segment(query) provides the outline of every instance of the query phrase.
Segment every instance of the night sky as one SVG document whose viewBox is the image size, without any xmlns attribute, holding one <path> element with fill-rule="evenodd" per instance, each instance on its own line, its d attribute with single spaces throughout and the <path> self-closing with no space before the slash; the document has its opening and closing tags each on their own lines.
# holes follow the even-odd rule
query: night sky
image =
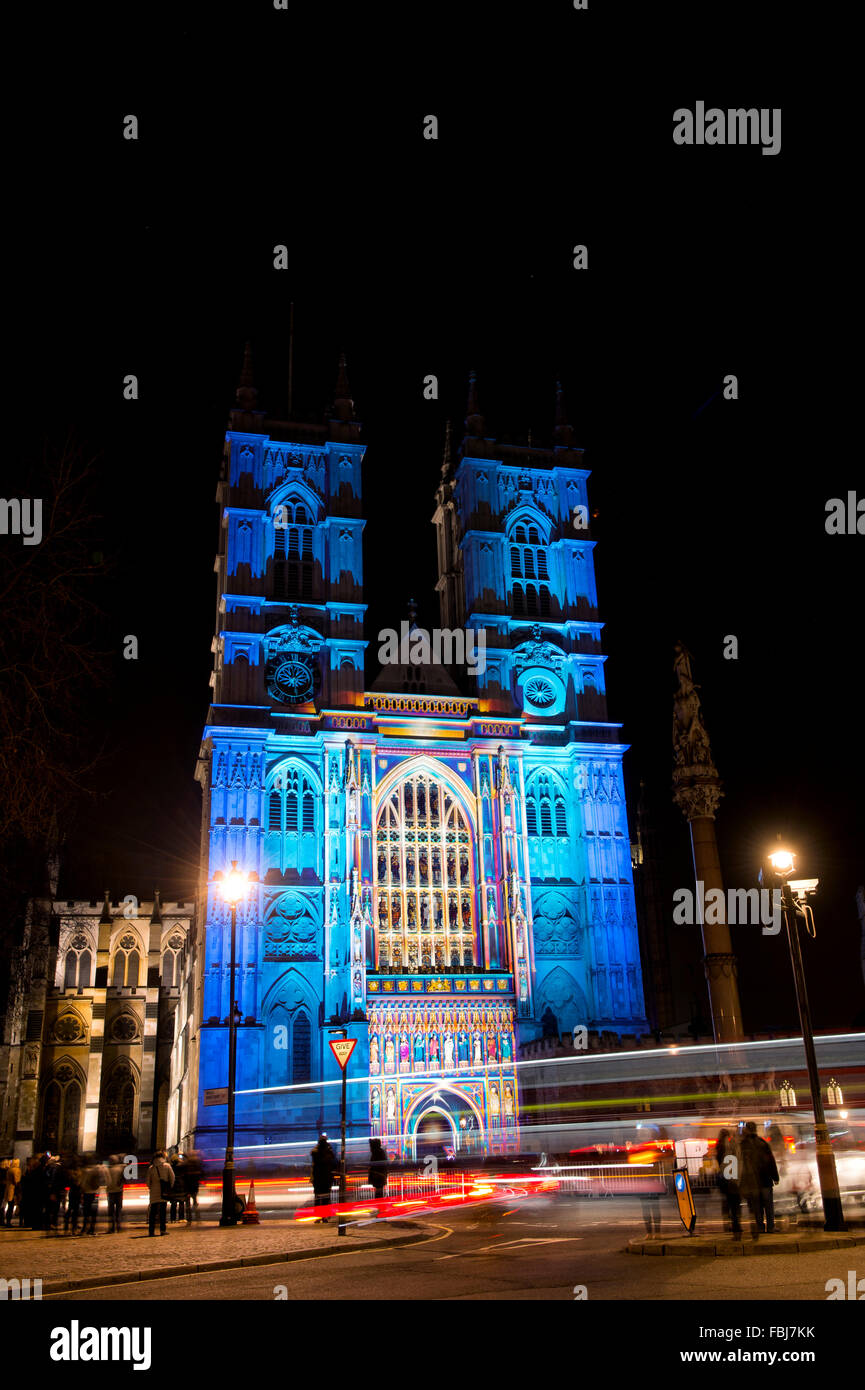
<svg viewBox="0 0 865 1390">
<path fill-rule="evenodd" d="M 670 801 L 673 642 L 681 636 L 691 650 L 714 755 L 727 794 L 716 822 L 727 886 L 754 887 L 763 849 L 780 831 L 799 850 L 802 874 L 820 876 L 816 940 L 805 948 L 816 1028 L 848 1028 L 865 1007 L 854 892 L 865 877 L 860 679 L 863 537 L 826 535 L 825 502 L 863 484 L 846 437 L 853 371 L 828 323 L 829 307 L 845 300 L 845 235 L 815 215 L 826 182 L 824 142 L 799 93 L 776 85 L 777 63 L 747 75 L 742 63 L 710 73 L 697 53 L 685 79 L 675 60 L 626 71 L 614 60 L 616 17 L 606 11 L 577 16 L 565 4 L 483 28 L 483 4 L 445 40 L 395 27 L 396 56 L 359 61 L 354 46 L 371 21 L 359 11 L 323 46 L 305 47 L 298 20 L 262 8 L 244 12 L 246 59 L 213 19 L 207 43 L 181 19 L 164 43 L 144 33 L 141 50 L 160 59 L 95 85 L 81 68 L 35 94 L 25 114 L 30 143 L 12 161 L 33 191 L 20 221 L 13 279 L 26 293 L 14 327 L 15 368 L 5 391 L 14 469 L 5 468 L 4 495 L 28 495 L 11 478 L 43 444 L 73 436 L 99 458 L 93 545 L 106 556 L 104 647 L 113 653 L 113 675 L 91 706 L 107 742 L 96 790 L 68 831 L 60 887 L 66 897 L 191 896 L 198 852 L 199 790 L 192 776 L 209 697 L 217 515 L 214 499 L 224 430 L 248 337 L 261 408 L 285 414 L 289 304 L 295 302 L 295 417 L 321 420 L 342 349 L 368 448 L 364 473 L 368 683 L 376 673 L 375 633 L 400 622 L 413 595 L 424 627 L 437 623 L 434 500 L 447 417 L 461 436 L 469 368 L 475 367 L 489 436 L 549 444 L 558 375 L 590 477 L 610 719 L 623 722 L 631 815 L 640 777 L 666 836 L 669 882 L 691 883 L 687 825 Z M 747 1031 L 797 1026 L 785 938 L 734 930 Z M 671 113 L 699 98 L 720 106 L 783 107 L 783 150 L 675 147 Z M 683 999 L 700 953 L 693 929 L 670 927 Z M 272 270 L 273 244 L 289 245 L 290 270 Z M 122 400 L 123 376 L 138 374 L 141 400 Z M 575 243 L 589 246 L 589 271 L 571 268 Z M 128 111 L 141 122 L 138 142 L 121 139 Z M 439 140 L 421 138 L 425 114 L 439 116 Z M 739 400 L 720 398 L 725 374 L 738 376 Z M 124 635 L 139 637 L 139 660 L 122 660 Z M 643 13 L 629 36 L 636 52 L 650 27 Z M 439 377 L 439 401 L 422 399 L 426 374 Z M 739 660 L 722 659 L 725 635 L 738 637 Z"/>
</svg>

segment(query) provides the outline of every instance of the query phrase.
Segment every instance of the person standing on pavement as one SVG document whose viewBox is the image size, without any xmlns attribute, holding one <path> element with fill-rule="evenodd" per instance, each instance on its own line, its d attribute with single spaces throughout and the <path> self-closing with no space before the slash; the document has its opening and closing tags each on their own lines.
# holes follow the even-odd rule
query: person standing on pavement
<svg viewBox="0 0 865 1390">
<path fill-rule="evenodd" d="M 178 1211 L 181 1222 L 185 1217 L 186 1194 L 185 1173 L 185 1161 L 183 1155 L 175 1153 L 170 1161 L 174 1171 L 174 1180 L 170 1195 L 170 1222 L 175 1224 L 178 1219 Z"/>
<path fill-rule="evenodd" d="M 45 1168 L 46 1191 L 45 1222 L 46 1236 L 59 1235 L 59 1218 L 66 1191 L 66 1174 L 65 1165 L 56 1157 L 52 1156 Z"/>
<path fill-rule="evenodd" d="M 755 1122 L 747 1122 L 741 1144 L 741 1170 L 740 1183 L 742 1194 L 748 1201 L 753 1223 L 753 1234 L 755 1241 L 761 1233 L 774 1233 L 774 1215 L 773 1186 L 779 1182 L 779 1173 L 770 1145 L 757 1134 L 757 1128 Z"/>
<path fill-rule="evenodd" d="M 195 1213 L 195 1219 L 200 1222 L 201 1218 L 198 1203 L 198 1195 L 200 1183 L 203 1176 L 203 1168 L 199 1154 L 196 1150 L 190 1150 L 186 1153 L 184 1178 L 187 1194 L 186 1210 L 187 1214 L 187 1224 L 191 1224 L 193 1217 L 193 1208 Z"/>
<path fill-rule="evenodd" d="M 39 1159 L 34 1156 L 27 1159 L 25 1170 L 22 1176 L 21 1187 L 20 1225 L 32 1229 L 40 1229 L 42 1213 L 42 1173 Z"/>
<path fill-rule="evenodd" d="M 107 1168 L 108 1177 L 107 1188 L 107 1200 L 109 1233 L 119 1232 L 121 1228 L 121 1217 L 124 1183 L 124 1166 L 121 1156 L 116 1154 L 111 1156 Z"/>
<path fill-rule="evenodd" d="M 157 1215 L 159 1220 L 161 1237 L 166 1235 L 166 1216 L 167 1200 L 174 1182 L 174 1172 L 167 1160 L 164 1149 L 155 1153 L 147 1172 L 146 1179 L 149 1196 L 148 1219 L 148 1236 L 154 1236 Z"/>
<path fill-rule="evenodd" d="M 96 1236 L 95 1228 L 98 1212 L 99 1192 L 101 1188 L 107 1186 L 108 1174 L 104 1165 L 99 1162 L 96 1154 L 90 1154 L 84 1168 L 82 1180 L 83 1209 L 82 1234 Z"/>
<path fill-rule="evenodd" d="M 64 1234 L 68 1232 L 71 1224 L 73 1237 L 79 1233 L 79 1221 L 82 1197 L 83 1165 L 82 1160 L 76 1153 L 70 1157 L 67 1169 L 67 1177 L 68 1189 L 66 1210 L 64 1216 Z"/>
<path fill-rule="evenodd" d="M 21 1174 L 20 1159 L 12 1158 L 3 1164 L 2 1180 L 3 1186 L 0 1192 L 0 1222 L 5 1222 L 6 1227 L 11 1227 L 13 1215 L 16 1207 L 20 1206 L 20 1190 Z"/>
<path fill-rule="evenodd" d="M 739 1146 L 727 1129 L 721 1129 L 715 1148 L 715 1156 L 719 1171 L 718 1185 L 722 1198 L 722 1212 L 726 1227 L 735 1235 L 741 1234 L 740 1214 L 741 1206 L 741 1195 L 739 1181 L 740 1155 L 738 1151 Z"/>
<path fill-rule="evenodd" d="M 334 1174 L 337 1166 L 337 1160 L 325 1134 L 322 1134 L 316 1147 L 311 1151 L 312 1167 L 312 1182 L 316 1206 L 330 1206 L 332 1202 L 332 1190 Z M 319 1223 L 326 1225 L 328 1218 L 317 1218 Z"/>
<path fill-rule="evenodd" d="M 379 1138 L 372 1138 L 370 1142 L 370 1167 L 368 1175 L 368 1181 L 373 1188 L 376 1200 L 381 1200 L 384 1194 L 384 1190 L 387 1180 L 387 1155 Z"/>
</svg>

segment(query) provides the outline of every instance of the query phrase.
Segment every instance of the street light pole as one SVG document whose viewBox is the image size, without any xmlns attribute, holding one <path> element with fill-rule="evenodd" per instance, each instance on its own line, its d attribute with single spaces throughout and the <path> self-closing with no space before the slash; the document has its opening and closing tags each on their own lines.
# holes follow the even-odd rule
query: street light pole
<svg viewBox="0 0 865 1390">
<path fill-rule="evenodd" d="M 824 1113 L 798 927 L 799 910 L 794 898 L 791 883 L 781 876 L 793 870 L 793 855 L 786 851 L 779 851 L 769 856 L 776 882 L 781 886 L 781 901 L 790 953 L 815 1123 L 816 1158 L 824 1213 L 824 1231 L 845 1231 L 846 1227 L 835 1161 Z M 808 891 L 812 891 L 818 880 L 813 880 Z"/>
<path fill-rule="evenodd" d="M 232 899 L 230 906 L 231 913 L 230 970 L 229 1033 L 227 1132 L 227 1139 L 222 1180 L 222 1212 L 219 1225 L 223 1227 L 237 1225 L 237 1215 L 235 1207 L 235 1176 L 234 1153 L 235 1118 L 236 1036 L 235 1003 L 235 970 L 237 901 Z"/>
<path fill-rule="evenodd" d="M 235 1186 L 234 1145 L 235 1129 L 236 1035 L 236 1002 L 235 993 L 237 904 L 257 878 L 256 872 L 242 873 L 234 860 L 230 872 L 226 877 L 220 869 L 214 876 L 225 901 L 229 903 L 231 915 L 230 956 L 230 989 L 229 1012 L 227 1123 L 226 1146 L 223 1173 L 221 1226 L 237 1226 Z"/>
</svg>

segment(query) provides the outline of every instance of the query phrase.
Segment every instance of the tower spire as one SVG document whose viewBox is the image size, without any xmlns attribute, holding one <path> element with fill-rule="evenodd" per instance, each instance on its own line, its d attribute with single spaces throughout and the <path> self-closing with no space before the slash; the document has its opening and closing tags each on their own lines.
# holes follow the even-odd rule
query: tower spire
<svg viewBox="0 0 865 1390">
<path fill-rule="evenodd" d="M 347 373 L 346 354 L 342 352 L 339 359 L 338 375 L 335 389 L 333 405 L 336 419 L 345 422 L 352 421 L 355 417 L 354 402 L 351 396 Z"/>
<path fill-rule="evenodd" d="M 248 339 L 245 345 L 243 364 L 236 393 L 236 399 L 238 408 L 244 411 L 252 411 L 256 409 L 258 393 L 254 386 L 252 368 L 251 344 Z"/>
<path fill-rule="evenodd" d="M 452 470 L 452 426 L 449 418 L 446 422 L 446 426 L 444 450 L 441 468 L 441 474 L 443 478 L 449 477 Z"/>
<path fill-rule="evenodd" d="M 556 385 L 556 404 L 554 438 L 556 447 L 569 448 L 573 446 L 573 430 L 568 421 L 564 401 L 564 395 L 561 382 L 557 380 Z"/>
<path fill-rule="evenodd" d="M 484 436 L 485 428 L 484 418 L 479 409 L 477 387 L 477 373 L 472 369 L 469 374 L 469 388 L 465 426 L 467 434 L 480 438 Z"/>
</svg>

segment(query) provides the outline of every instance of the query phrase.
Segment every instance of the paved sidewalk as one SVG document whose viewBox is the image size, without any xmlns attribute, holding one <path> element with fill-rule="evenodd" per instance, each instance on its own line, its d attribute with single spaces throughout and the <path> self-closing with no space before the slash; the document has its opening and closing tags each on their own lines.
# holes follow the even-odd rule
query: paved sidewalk
<svg viewBox="0 0 865 1390">
<path fill-rule="evenodd" d="M 865 1244 L 865 1230 L 860 1222 L 850 1223 L 848 1231 L 836 1233 L 823 1231 L 822 1225 L 801 1224 L 760 1236 L 756 1241 L 747 1230 L 739 1237 L 723 1230 L 721 1223 L 704 1222 L 702 1231 L 689 1237 L 681 1226 L 678 1232 L 651 1236 L 632 1237 L 624 1252 L 638 1255 L 719 1256 L 788 1255 L 837 1248 L 849 1248 Z"/>
<path fill-rule="evenodd" d="M 0 1228 L 0 1278 L 42 1278 L 42 1294 L 236 1267 L 298 1260 L 342 1251 L 413 1242 L 426 1238 L 426 1233 L 407 1222 L 376 1222 L 361 1226 L 348 1226 L 345 1237 L 339 1238 L 335 1219 L 323 1226 L 302 1225 L 290 1220 L 270 1219 L 260 1225 L 221 1229 L 217 1224 L 168 1224 L 166 1237 L 148 1236 L 144 1225 L 133 1225 L 115 1235 L 100 1231 L 95 1237 L 62 1235 L 58 1236 L 17 1228 Z"/>
</svg>

